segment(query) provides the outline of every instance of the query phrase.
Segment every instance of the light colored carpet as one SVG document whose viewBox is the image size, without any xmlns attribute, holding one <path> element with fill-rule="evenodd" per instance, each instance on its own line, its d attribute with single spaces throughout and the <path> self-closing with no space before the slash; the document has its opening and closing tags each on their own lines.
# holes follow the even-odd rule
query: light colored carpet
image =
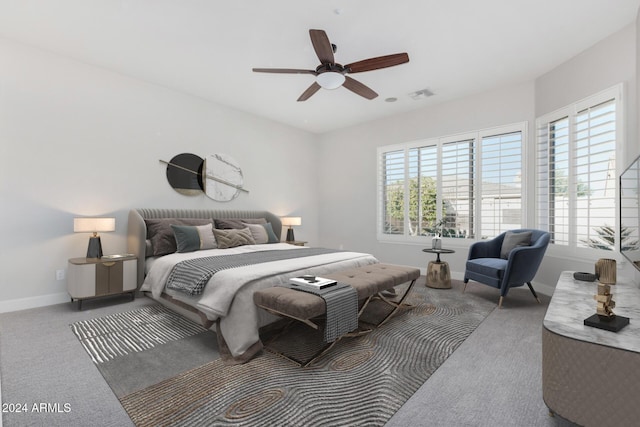
<svg viewBox="0 0 640 427">
<path fill-rule="evenodd" d="M 382 426 L 495 308 L 496 304 L 471 295 L 463 296 L 454 292 L 443 292 L 418 286 L 407 300 L 415 308 L 403 310 L 384 326 L 359 337 L 343 339 L 328 353 L 306 368 L 302 368 L 283 358 L 267 352 L 242 365 L 225 366 L 220 359 L 201 365 L 157 383 L 120 397 L 121 402 L 137 426 L 171 425 L 190 426 L 214 425 L 239 426 L 318 426 L 353 425 Z M 122 358 L 128 366 L 132 354 L 148 354 L 179 341 L 184 341 L 199 332 L 194 326 L 168 318 L 171 313 L 161 310 L 139 309 L 118 315 L 74 323 L 72 327 L 103 374 L 105 366 L 117 364 Z M 284 353 L 295 353 L 299 359 L 306 360 L 323 346 L 322 333 L 296 322 L 293 327 L 278 337 L 277 344 Z M 173 360 L 159 361 L 155 354 L 139 369 L 152 377 L 173 367 Z M 376 323 L 391 311 L 391 307 L 381 301 L 372 301 L 363 316 Z M 115 391 L 122 389 L 121 382 L 130 376 L 104 376 Z M 195 356 L 185 349 L 181 358 L 188 359 Z"/>
<path fill-rule="evenodd" d="M 502 310 L 494 310 L 474 332 L 388 422 L 388 426 L 563 426 L 570 424 L 549 416 L 542 400 L 541 381 L 541 327 L 549 297 L 542 297 L 543 305 L 537 305 L 526 288 L 511 290 Z M 131 302 L 124 298 L 119 300 L 87 302 L 84 311 L 78 312 L 72 304 L 63 304 L 18 312 L 0 314 L 0 367 L 3 402 L 59 402 L 71 404 L 71 413 L 54 413 L 2 414 L 4 426 L 125 426 L 133 425 L 118 400 L 69 328 L 71 323 L 155 304 L 144 297 Z M 499 297 L 496 290 L 485 286 L 470 284 L 466 291 L 495 303 Z M 459 288 L 439 292 L 460 292 Z"/>
<path fill-rule="evenodd" d="M 387 423 L 387 427 L 426 426 L 440 427 L 461 426 L 528 427 L 575 426 L 557 416 L 551 418 L 542 398 L 542 350 L 541 343 L 542 323 L 550 298 L 539 294 L 542 304 L 536 304 L 528 288 L 524 286 L 510 291 L 501 309 L 496 309 Z M 497 302 L 499 295 L 496 289 L 470 282 L 465 293 Z M 461 292 L 459 285 L 454 285 L 453 292 Z"/>
</svg>

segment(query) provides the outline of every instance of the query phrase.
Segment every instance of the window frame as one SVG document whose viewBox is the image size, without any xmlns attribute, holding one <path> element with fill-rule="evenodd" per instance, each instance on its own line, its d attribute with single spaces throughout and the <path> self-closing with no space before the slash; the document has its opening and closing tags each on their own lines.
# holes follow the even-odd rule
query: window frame
<svg viewBox="0 0 640 427">
<path fill-rule="evenodd" d="M 575 157 L 576 129 L 576 118 L 581 112 L 612 100 L 615 102 L 615 171 L 616 179 L 612 180 L 615 184 L 613 225 L 615 229 L 615 240 L 612 250 L 578 246 L 579 237 L 577 233 L 577 194 L 573 191 L 569 191 L 570 197 L 568 201 L 568 233 L 567 244 L 556 244 L 551 241 L 548 250 L 551 254 L 560 255 L 582 260 L 603 257 L 612 258 L 616 253 L 620 243 L 619 194 L 619 183 L 617 179 L 624 168 L 625 134 L 625 107 L 624 84 L 620 83 L 581 100 L 541 116 L 536 119 L 535 127 L 536 131 L 535 140 L 535 175 L 534 184 L 535 204 L 534 219 L 535 227 L 545 230 L 549 229 L 552 224 L 548 216 L 543 223 L 541 216 L 542 203 L 540 187 L 541 183 L 540 172 L 549 164 L 542 165 L 539 153 L 542 137 L 548 143 L 548 125 L 564 119 L 568 119 L 568 133 L 569 137 L 568 156 L 569 164 L 567 182 L 570 189 L 575 189 L 575 175 L 577 166 Z"/>
<path fill-rule="evenodd" d="M 482 215 L 481 211 L 482 195 L 482 177 L 481 144 L 482 138 L 520 132 L 521 138 L 521 175 L 522 201 L 520 211 L 522 228 L 527 222 L 527 210 L 524 202 L 527 198 L 528 178 L 527 170 L 528 144 L 528 122 L 524 121 L 510 124 L 433 138 L 429 138 L 402 143 L 377 147 L 376 164 L 376 194 L 377 202 L 376 216 L 377 238 L 380 242 L 425 244 L 431 241 L 432 236 L 410 235 L 408 231 L 410 218 L 409 213 L 409 193 L 408 189 L 409 163 L 409 151 L 413 149 L 431 146 L 436 146 L 437 154 L 437 210 L 442 211 L 442 148 L 444 144 L 473 140 L 474 147 L 473 174 L 473 229 L 471 238 L 453 238 L 445 237 L 449 246 L 464 246 L 481 239 Z M 384 232 L 385 210 L 384 193 L 385 195 L 383 156 L 394 151 L 404 151 L 405 169 L 404 214 L 404 225 L 402 234 L 389 234 Z M 441 214 L 437 213 L 439 219 Z"/>
</svg>

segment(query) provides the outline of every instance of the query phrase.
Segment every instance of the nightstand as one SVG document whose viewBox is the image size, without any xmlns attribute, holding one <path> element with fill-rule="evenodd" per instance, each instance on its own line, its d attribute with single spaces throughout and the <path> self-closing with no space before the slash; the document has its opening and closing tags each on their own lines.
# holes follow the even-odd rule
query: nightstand
<svg viewBox="0 0 640 427">
<path fill-rule="evenodd" d="M 78 300 L 78 309 L 82 310 L 82 301 L 86 299 L 130 293 L 133 301 L 137 285 L 137 256 L 128 255 L 121 255 L 105 256 L 101 258 L 73 258 L 68 260 L 68 272 L 67 289 L 72 301 Z"/>
<path fill-rule="evenodd" d="M 306 241 L 285 241 L 285 243 L 298 246 L 306 246 L 304 245 L 308 242 Z"/>
</svg>

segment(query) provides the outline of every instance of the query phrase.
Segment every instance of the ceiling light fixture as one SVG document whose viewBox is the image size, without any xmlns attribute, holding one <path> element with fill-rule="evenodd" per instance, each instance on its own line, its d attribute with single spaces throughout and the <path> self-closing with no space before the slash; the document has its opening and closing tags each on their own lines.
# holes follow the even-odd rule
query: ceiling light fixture
<svg viewBox="0 0 640 427">
<path fill-rule="evenodd" d="M 345 76 L 341 73 L 332 71 L 328 71 L 317 75 L 316 81 L 322 88 L 327 89 L 335 89 L 340 87 L 345 81 Z"/>
</svg>

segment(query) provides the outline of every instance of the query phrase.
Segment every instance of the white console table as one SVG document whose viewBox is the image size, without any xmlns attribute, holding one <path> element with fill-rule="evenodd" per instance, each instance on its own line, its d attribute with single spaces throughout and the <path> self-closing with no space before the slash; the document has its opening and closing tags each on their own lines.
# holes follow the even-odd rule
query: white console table
<svg viewBox="0 0 640 427">
<path fill-rule="evenodd" d="M 543 398 L 551 413 L 583 426 L 637 426 L 640 419 L 640 290 L 636 284 L 619 282 L 611 288 L 615 303 L 614 314 L 630 318 L 630 323 L 617 333 L 586 326 L 582 322 L 596 312 L 596 303 L 593 298 L 598 283 L 573 280 L 573 272 L 562 272 L 543 321 L 542 344 Z"/>
</svg>

